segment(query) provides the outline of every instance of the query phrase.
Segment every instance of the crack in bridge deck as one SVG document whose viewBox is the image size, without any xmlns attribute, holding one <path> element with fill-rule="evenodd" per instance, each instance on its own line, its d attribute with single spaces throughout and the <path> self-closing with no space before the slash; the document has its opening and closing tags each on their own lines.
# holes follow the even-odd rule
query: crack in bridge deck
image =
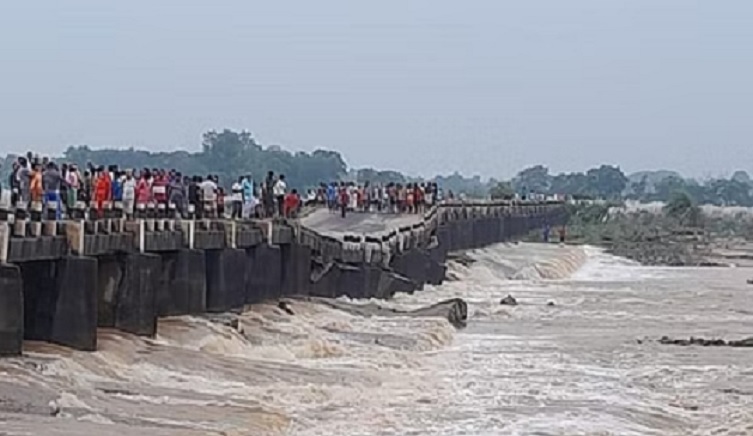
<svg viewBox="0 0 753 436">
<path fill-rule="evenodd" d="M 319 209 L 301 219 L 301 224 L 323 234 L 337 238 L 342 238 L 345 234 L 375 235 L 394 230 L 401 227 L 413 225 L 422 222 L 423 214 L 404 214 L 360 213 L 350 213 L 343 219 L 339 213 L 332 213 L 326 209 Z"/>
</svg>

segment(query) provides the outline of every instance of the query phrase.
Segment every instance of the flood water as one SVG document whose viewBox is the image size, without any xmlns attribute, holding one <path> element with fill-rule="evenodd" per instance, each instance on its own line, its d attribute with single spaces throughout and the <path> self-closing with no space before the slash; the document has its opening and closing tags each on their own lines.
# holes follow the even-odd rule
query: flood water
<svg viewBox="0 0 753 436">
<path fill-rule="evenodd" d="M 405 309 L 431 304 L 446 298 L 461 297 L 469 303 L 469 327 L 457 331 L 443 319 L 362 318 L 312 303 L 292 302 L 293 317 L 271 305 L 254 306 L 242 315 L 241 331 L 199 318 L 186 317 L 160 320 L 158 338 L 151 340 L 102 330 L 98 353 L 79 353 L 45 344 L 27 344 L 24 358 L 0 360 L 0 435 L 12 435 L 342 435 L 753 435 L 753 349 L 718 347 L 682 347 L 656 344 L 652 338 L 697 336 L 736 339 L 753 336 L 753 312 L 749 269 L 688 269 L 642 267 L 591 248 L 527 244 L 499 245 L 471 252 L 474 264 L 450 264 L 451 282 L 382 304 Z M 499 300 L 510 293 L 519 301 L 518 307 L 499 306 Z"/>
</svg>

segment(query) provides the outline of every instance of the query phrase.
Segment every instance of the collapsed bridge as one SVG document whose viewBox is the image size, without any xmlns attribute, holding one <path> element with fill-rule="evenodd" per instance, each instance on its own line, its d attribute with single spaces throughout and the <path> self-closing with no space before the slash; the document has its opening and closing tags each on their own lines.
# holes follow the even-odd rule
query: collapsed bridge
<svg viewBox="0 0 753 436">
<path fill-rule="evenodd" d="M 240 309 L 245 305 L 291 296 L 371 298 L 387 299 L 399 292 L 416 292 L 427 284 L 440 285 L 444 279 L 448 252 L 482 247 L 493 243 L 511 241 L 545 225 L 563 224 L 567 217 L 562 203 L 535 203 L 483 202 L 441 204 L 420 215 L 353 214 L 344 220 L 321 209 L 299 220 L 253 220 L 177 219 L 157 209 L 135 220 L 126 220 L 116 204 L 108 208 L 109 213 L 102 219 L 80 218 L 60 221 L 24 211 L 0 210 L 0 355 L 20 355 L 24 340 L 46 341 L 85 351 L 97 350 L 97 327 L 107 327 L 138 335 L 151 336 L 157 333 L 159 317 L 223 312 Z M 450 316 L 460 319 L 463 305 L 451 304 Z"/>
</svg>

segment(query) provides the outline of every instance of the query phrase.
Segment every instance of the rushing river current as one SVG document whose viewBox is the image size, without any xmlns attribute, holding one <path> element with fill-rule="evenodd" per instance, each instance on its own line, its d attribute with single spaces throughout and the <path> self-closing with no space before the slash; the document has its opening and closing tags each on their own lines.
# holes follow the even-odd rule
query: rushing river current
<svg viewBox="0 0 753 436">
<path fill-rule="evenodd" d="M 739 339 L 753 335 L 752 287 L 745 283 L 751 272 L 743 268 L 711 269 L 648 268 L 605 254 L 594 248 L 527 244 L 502 244 L 469 253 L 474 262 L 450 263 L 451 282 L 380 304 L 407 310 L 457 296 L 469 302 L 469 327 L 458 331 L 442 319 L 359 317 L 313 303 L 291 301 L 292 316 L 270 304 L 249 307 L 237 329 L 198 318 L 186 317 L 160 320 L 158 336 L 152 340 L 102 330 L 97 353 L 80 353 L 47 344 L 27 343 L 24 358 L 0 360 L 0 435 L 332 435 L 753 435 L 753 348 L 683 347 L 655 343 L 660 336 Z M 518 300 L 519 306 L 501 306 L 498 301 L 510 293 Z"/>
</svg>

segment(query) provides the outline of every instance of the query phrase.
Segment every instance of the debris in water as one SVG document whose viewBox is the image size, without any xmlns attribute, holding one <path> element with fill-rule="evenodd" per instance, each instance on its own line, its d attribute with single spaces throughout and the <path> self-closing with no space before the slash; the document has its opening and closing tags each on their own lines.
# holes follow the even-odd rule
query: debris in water
<svg viewBox="0 0 753 436">
<path fill-rule="evenodd" d="M 294 315 L 294 313 L 291 308 L 289 303 L 284 301 L 280 301 L 279 303 L 278 301 L 278 308 L 284 311 L 289 315 Z"/>
<path fill-rule="evenodd" d="M 500 304 L 503 305 L 515 306 L 518 304 L 516 299 L 511 295 L 508 295 L 500 301 Z"/>
<path fill-rule="evenodd" d="M 427 317 L 438 317 L 447 319 L 454 327 L 461 328 L 466 326 L 468 315 L 468 309 L 467 304 L 463 299 L 455 298 L 441 301 L 432 305 L 408 311 L 406 311 L 384 307 L 376 303 L 360 304 L 350 304 L 346 302 L 314 297 L 304 297 L 306 301 L 317 302 L 351 314 L 362 316 L 379 316 L 383 317 L 392 316 Z"/>
<path fill-rule="evenodd" d="M 741 340 L 731 340 L 727 341 L 723 339 L 710 339 L 690 337 L 689 339 L 673 339 L 666 336 L 664 336 L 657 341 L 661 344 L 668 345 L 688 346 L 692 345 L 709 346 L 718 346 L 741 347 L 753 347 L 753 337 L 749 337 Z"/>
</svg>

